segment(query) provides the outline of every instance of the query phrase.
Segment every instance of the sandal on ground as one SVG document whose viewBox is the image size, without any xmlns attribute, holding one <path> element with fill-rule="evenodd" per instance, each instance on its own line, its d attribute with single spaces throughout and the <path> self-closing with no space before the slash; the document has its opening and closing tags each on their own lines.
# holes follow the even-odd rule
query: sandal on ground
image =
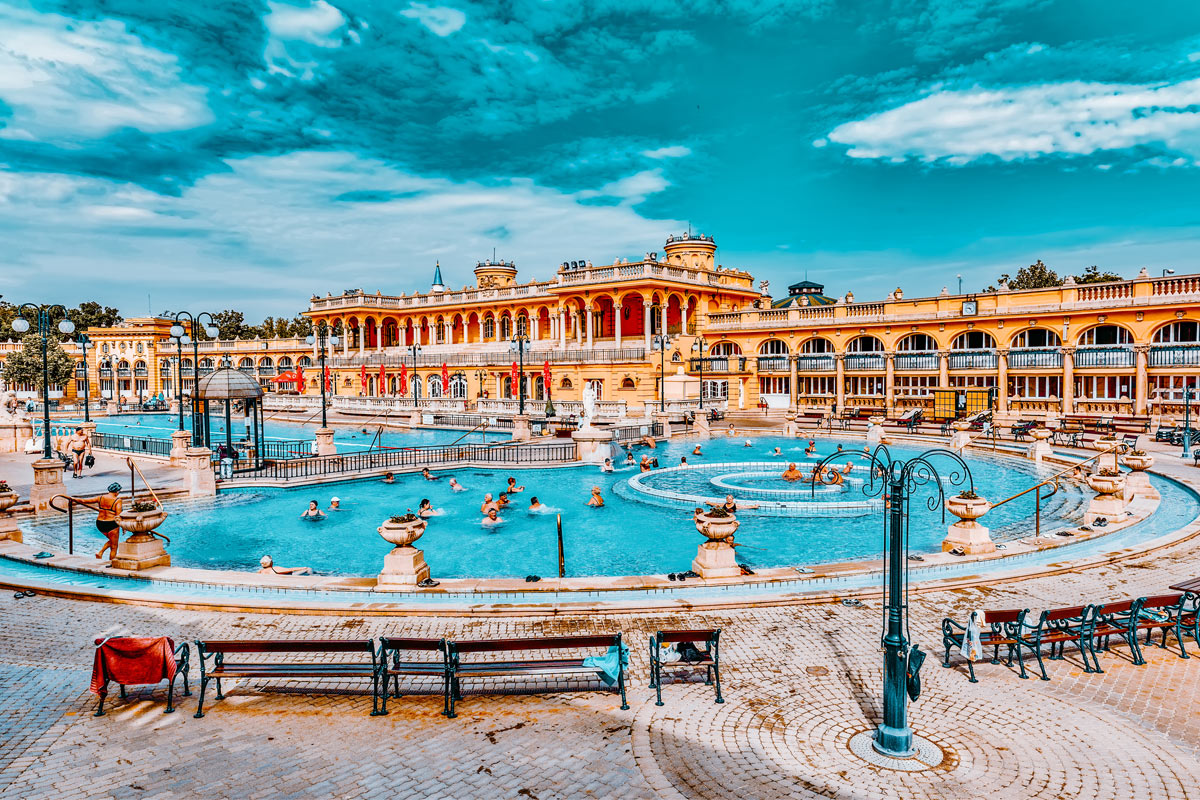
<svg viewBox="0 0 1200 800">
<path fill-rule="evenodd" d="M 911 554 L 907 556 L 907 559 L 911 561 L 922 562 L 925 560 L 922 555 L 916 554 Z"/>
<path fill-rule="evenodd" d="M 958 556 L 962 556 L 966 555 L 965 551 L 961 548 L 955 547 L 947 552 L 951 555 Z"/>
<path fill-rule="evenodd" d="M 433 578 L 427 578 L 417 583 L 417 587 L 428 588 L 434 587 L 440 585 L 440 582 L 432 579 Z"/>
<path fill-rule="evenodd" d="M 855 598 L 846 598 L 841 600 L 841 605 L 848 607 L 860 607 L 863 605 L 862 601 Z"/>
</svg>

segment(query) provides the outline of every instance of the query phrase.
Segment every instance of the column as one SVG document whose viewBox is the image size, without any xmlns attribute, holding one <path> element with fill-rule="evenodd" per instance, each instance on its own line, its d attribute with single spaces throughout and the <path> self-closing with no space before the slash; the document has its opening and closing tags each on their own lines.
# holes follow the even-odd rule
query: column
<svg viewBox="0 0 1200 800">
<path fill-rule="evenodd" d="M 689 333 L 688 321 L 693 317 L 694 311 L 694 299 L 689 299 L 688 305 L 684 308 L 681 309 L 682 316 L 681 323 L 681 332 L 685 334 Z"/>
<path fill-rule="evenodd" d="M 343 355 L 348 357 L 350 354 L 350 327 L 347 325 L 343 325 Z"/>
<path fill-rule="evenodd" d="M 618 304 L 614 306 L 614 326 L 615 346 L 618 350 L 621 348 L 622 336 L 621 332 L 622 318 L 622 305 Z"/>
<path fill-rule="evenodd" d="M 584 312 L 586 331 L 586 346 L 589 351 L 593 348 L 593 323 L 594 315 L 591 304 L 584 307 Z"/>
<path fill-rule="evenodd" d="M 566 324 L 565 326 L 566 313 L 565 308 L 560 307 L 557 317 L 557 321 L 559 344 L 560 349 L 566 349 Z"/>
<path fill-rule="evenodd" d="M 360 355 L 365 352 L 366 330 L 364 326 L 360 325 L 357 330 L 358 336 L 358 351 Z"/>
<path fill-rule="evenodd" d="M 403 324 L 398 324 L 398 343 L 400 347 L 405 347 L 408 345 L 407 338 L 407 326 Z"/>
<path fill-rule="evenodd" d="M 894 364 L 895 352 L 884 352 L 885 366 L 885 416 L 894 416 L 895 406 L 895 379 Z"/>
<path fill-rule="evenodd" d="M 661 334 L 665 337 L 668 333 L 667 321 L 668 319 L 668 303 L 664 301 L 663 305 L 661 307 Z"/>
<path fill-rule="evenodd" d="M 319 357 L 318 349 L 320 345 L 319 334 L 316 323 L 314 322 L 312 329 L 314 340 L 312 348 L 312 358 L 315 364 Z"/>
<path fill-rule="evenodd" d="M 572 311 L 572 319 L 574 323 L 574 338 L 576 347 L 580 347 L 582 343 L 581 338 L 581 324 L 582 320 L 578 311 Z"/>
<path fill-rule="evenodd" d="M 998 359 L 997 372 L 997 413 L 1004 414 L 1009 411 L 1009 398 L 1007 378 L 1008 376 L 1008 362 L 1009 348 L 997 348 Z"/>
<path fill-rule="evenodd" d="M 536 341 L 539 337 L 539 315 L 534 315 L 530 317 L 530 339 Z"/>
<path fill-rule="evenodd" d="M 1140 344 L 1134 346 L 1136 361 L 1135 395 L 1134 400 L 1134 414 L 1139 416 L 1147 414 L 1148 390 L 1147 355 L 1150 345 Z"/>
<path fill-rule="evenodd" d="M 376 352 L 382 352 L 383 348 L 383 328 L 382 324 L 376 324 Z"/>
<path fill-rule="evenodd" d="M 845 410 L 845 384 L 844 353 L 834 353 L 836 369 L 835 378 L 835 386 L 836 396 L 835 401 L 837 410 L 839 413 Z"/>
<path fill-rule="evenodd" d="M 789 406 L 788 411 L 794 414 L 797 410 L 798 384 L 797 363 L 795 355 L 789 355 L 788 359 L 790 372 L 789 377 L 790 382 L 789 387 Z M 704 357 L 703 352 L 700 357 Z"/>
<path fill-rule="evenodd" d="M 651 323 L 652 307 L 649 301 L 643 301 L 644 315 L 644 348 L 647 354 L 651 352 Z"/>
<path fill-rule="evenodd" d="M 938 386 L 941 388 L 949 388 L 948 367 L 948 351 L 940 350 L 937 353 L 938 357 L 939 373 Z"/>
<path fill-rule="evenodd" d="M 1074 356 L 1075 348 L 1068 346 L 1062 348 L 1063 356 L 1063 384 L 1062 413 L 1065 415 L 1074 413 Z"/>
</svg>

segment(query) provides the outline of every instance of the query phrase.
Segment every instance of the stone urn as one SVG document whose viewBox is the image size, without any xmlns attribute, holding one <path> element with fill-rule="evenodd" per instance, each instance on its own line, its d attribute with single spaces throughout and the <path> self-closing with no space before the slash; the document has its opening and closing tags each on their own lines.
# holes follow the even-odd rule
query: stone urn
<svg viewBox="0 0 1200 800">
<path fill-rule="evenodd" d="M 869 445 L 876 445 L 884 442 L 884 430 L 882 426 L 887 417 L 880 415 L 873 415 L 868 418 L 869 426 L 866 433 L 866 439 Z"/>
<path fill-rule="evenodd" d="M 1114 495 L 1120 493 L 1124 485 L 1124 477 L 1120 475 L 1105 475 L 1098 473 L 1087 475 L 1086 481 L 1090 488 L 1097 492 L 1097 496 L 1103 496 Z"/>
<path fill-rule="evenodd" d="M 6 512 L 10 508 L 17 504 L 19 497 L 17 493 L 10 490 L 6 491 L 0 492 L 0 513 Z"/>
<path fill-rule="evenodd" d="M 1159 493 L 1152 485 L 1146 471 L 1154 465 L 1155 461 L 1153 455 L 1145 452 L 1139 453 L 1131 452 L 1124 456 L 1121 460 L 1131 471 L 1125 475 L 1124 498 L 1128 501 L 1139 495 L 1152 499 L 1160 499 Z"/>
<path fill-rule="evenodd" d="M 1096 473 L 1086 476 L 1087 485 L 1097 493 L 1089 503 L 1084 516 L 1084 525 L 1095 527 L 1094 523 L 1099 519 L 1103 519 L 1110 523 L 1123 520 L 1125 503 L 1123 497 L 1125 478 L 1121 474 L 1109 475 Z"/>
<path fill-rule="evenodd" d="M 1096 461 L 1100 468 L 1114 470 L 1118 469 L 1118 455 L 1125 447 L 1123 440 L 1111 437 L 1101 437 L 1090 444 L 1091 449 L 1104 453 Z"/>
<path fill-rule="evenodd" d="M 17 493 L 10 490 L 0 492 L 0 540 L 11 539 L 22 542 L 22 536 L 15 520 L 8 510 L 18 503 L 19 497 Z"/>
<path fill-rule="evenodd" d="M 969 555 L 995 552 L 996 548 L 990 537 L 990 530 L 976 521 L 983 516 L 991 509 L 991 504 L 983 498 L 956 495 L 945 499 L 946 509 L 960 520 L 949 526 L 948 533 L 942 544 L 943 552 L 957 549 Z"/>
<path fill-rule="evenodd" d="M 1042 442 L 1048 440 L 1052 435 L 1052 431 L 1045 427 L 1034 427 L 1027 433 L 1035 442 Z"/>
<path fill-rule="evenodd" d="M 113 568 L 129 570 L 141 570 L 153 567 L 170 565 L 170 556 L 166 553 L 163 539 L 151 533 L 165 521 L 168 515 L 160 506 L 154 504 L 153 508 L 141 510 L 125 509 L 115 518 L 117 526 L 130 534 L 124 541 L 119 542 L 110 563 Z"/>
<path fill-rule="evenodd" d="M 882 425 L 886 418 L 885 416 L 881 415 L 873 415 L 868 417 L 868 422 L 873 426 L 878 426 Z"/>
<path fill-rule="evenodd" d="M 715 515 L 712 511 L 696 514 L 695 519 L 696 528 L 707 539 L 698 548 L 696 556 L 692 563 L 692 570 L 704 578 L 724 578 L 741 576 L 741 568 L 737 565 L 734 547 L 727 541 L 736 531 L 740 524 L 733 515 Z"/>
<path fill-rule="evenodd" d="M 954 431 L 962 433 L 970 430 L 970 424 L 964 420 L 957 420 L 951 423 L 951 427 Z"/>
<path fill-rule="evenodd" d="M 1033 428 L 1028 431 L 1028 434 L 1033 441 L 1027 449 L 1027 456 L 1036 462 L 1040 463 L 1043 459 L 1051 454 L 1051 449 L 1048 441 L 1052 435 L 1052 431 L 1043 426 Z"/>
<path fill-rule="evenodd" d="M 418 584 L 430 577 L 430 569 L 423 556 L 423 552 L 412 545 L 425 533 L 427 521 L 412 514 L 388 518 L 376 530 L 384 540 L 394 545 L 393 549 L 385 556 L 383 569 L 377 578 L 376 591 L 412 590 Z"/>
<path fill-rule="evenodd" d="M 1126 454 L 1121 460 L 1133 473 L 1143 473 L 1155 464 L 1154 456 L 1148 453 L 1131 453 Z M 0 511 L 4 506 L 0 503 Z"/>
<path fill-rule="evenodd" d="M 711 541 L 723 541 L 734 534 L 740 525 L 735 516 L 730 514 L 726 514 L 722 516 L 714 516 L 712 512 L 704 512 L 695 516 L 695 524 L 698 531 Z"/>
</svg>

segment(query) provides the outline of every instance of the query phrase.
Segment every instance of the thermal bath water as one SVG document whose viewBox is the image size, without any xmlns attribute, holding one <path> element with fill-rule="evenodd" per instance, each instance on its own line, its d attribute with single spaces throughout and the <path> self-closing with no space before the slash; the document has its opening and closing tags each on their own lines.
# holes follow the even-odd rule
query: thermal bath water
<svg viewBox="0 0 1200 800">
<path fill-rule="evenodd" d="M 389 546 L 375 531 L 386 517 L 416 509 L 424 497 L 443 513 L 431 519 L 419 543 L 436 577 L 516 577 L 557 575 L 556 515 L 561 514 L 568 576 L 654 574 L 687 570 L 702 538 L 693 525 L 691 501 L 646 497 L 628 486 L 640 474 L 634 466 L 603 474 L 595 465 L 536 469 L 461 469 L 436 472 L 442 479 L 428 482 L 419 475 L 398 475 L 391 485 L 375 479 L 288 489 L 230 490 L 215 498 L 169 503 L 170 517 L 160 530 L 172 539 L 169 548 L 174 565 L 252 571 L 263 554 L 270 554 L 280 566 L 309 566 L 324 575 L 377 575 Z M 781 514 L 764 500 L 760 509 L 739 508 L 738 557 L 752 567 L 778 567 L 877 558 L 882 550 L 882 513 L 878 506 L 818 516 Z M 675 438 L 653 450 L 635 450 L 658 458 L 661 467 L 676 466 L 684 456 L 692 465 L 752 463 L 749 472 L 766 473 L 765 462 L 781 473 L 790 461 L 805 463 L 803 440 L 757 436 L 747 448 L 741 438 L 703 441 L 703 456 L 692 455 L 697 438 Z M 1053 470 L 1015 457 L 968 455 L 977 493 L 992 501 L 1014 495 Z M 926 490 L 918 490 L 911 503 L 911 546 L 914 551 L 937 551 L 953 518 L 925 508 Z M 1090 493 L 1076 485 L 1066 485 L 1053 499 L 1043 501 L 1043 534 L 1078 524 Z M 1032 534 L 1033 494 L 998 508 L 983 519 L 998 541 Z M 503 525 L 481 526 L 480 505 L 486 492 L 498 496 L 510 475 L 524 488 L 501 514 Z M 769 475 L 739 478 L 736 470 L 721 466 L 722 480 L 756 489 L 772 489 Z M 334 495 L 343 507 L 316 523 L 299 518 L 311 499 L 327 510 Z M 861 451 L 862 441 L 818 438 L 818 456 L 831 454 L 838 444 Z M 91 525 L 77 525 L 77 548 L 99 547 L 100 538 Z M 36 531 L 33 538 L 62 547 L 63 525 L 59 520 L 55 528 Z M 857 482 L 838 492 L 851 505 L 868 501 Z M 600 486 L 606 502 L 602 509 L 585 506 L 592 486 Z M 705 474 L 697 484 L 713 499 L 725 495 Z M 904 459 L 924 450 L 890 447 L 893 457 Z M 541 514 L 527 511 L 533 495 L 548 508 Z M 451 475 L 467 489 L 459 494 L 448 486 Z"/>
</svg>

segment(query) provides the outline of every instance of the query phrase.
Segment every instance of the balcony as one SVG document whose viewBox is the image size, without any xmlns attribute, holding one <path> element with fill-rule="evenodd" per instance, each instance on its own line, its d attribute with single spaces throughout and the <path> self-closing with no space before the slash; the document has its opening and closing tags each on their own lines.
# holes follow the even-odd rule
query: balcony
<svg viewBox="0 0 1200 800">
<path fill-rule="evenodd" d="M 1036 349 L 1015 348 L 1009 351 L 1008 364 L 1009 369 L 1041 369 L 1045 368 L 1060 369 L 1063 363 L 1062 351 L 1057 348 L 1046 348 Z"/>
<path fill-rule="evenodd" d="M 694 358 L 689 359 L 688 372 L 723 373 L 734 373 L 745 372 L 747 358 L 743 356 L 716 356 L 718 357 Z"/>
<path fill-rule="evenodd" d="M 872 372 L 881 372 L 885 370 L 885 360 L 883 354 L 863 354 L 847 354 L 845 357 L 845 370 L 855 372 L 867 371 Z"/>
<path fill-rule="evenodd" d="M 1135 353 L 1130 346 L 1081 346 L 1076 349 L 1074 364 L 1075 368 L 1131 368 L 1135 366 Z"/>
<path fill-rule="evenodd" d="M 148 373 L 147 369 L 134 369 L 134 377 L 140 378 L 144 378 L 148 377 Z"/>
<path fill-rule="evenodd" d="M 757 359 L 757 370 L 760 372 L 789 372 L 789 356 L 759 356 Z"/>
<path fill-rule="evenodd" d="M 131 370 L 118 368 L 117 371 L 117 376 L 120 378 L 129 378 L 131 375 Z"/>
<path fill-rule="evenodd" d="M 953 370 L 972 370 L 976 369 L 989 370 L 995 370 L 998 365 L 998 357 L 995 351 L 987 350 L 962 350 L 951 352 L 948 358 L 948 369 Z"/>
<path fill-rule="evenodd" d="M 798 372 L 806 373 L 809 372 L 832 372 L 836 371 L 836 362 L 834 357 L 831 353 L 830 355 L 800 355 L 796 357 L 797 367 Z"/>
<path fill-rule="evenodd" d="M 276 368 L 273 366 L 258 366 L 258 374 L 261 376 L 274 376 L 276 373 Z"/>
<path fill-rule="evenodd" d="M 1200 344 L 1180 344 L 1178 345 L 1159 345 L 1151 346 L 1148 355 L 1148 366 L 1153 367 L 1195 367 L 1200 366 Z"/>
<path fill-rule="evenodd" d="M 939 371 L 939 354 L 935 351 L 922 352 L 900 353 L 895 356 L 895 370 L 898 372 Z"/>
</svg>

